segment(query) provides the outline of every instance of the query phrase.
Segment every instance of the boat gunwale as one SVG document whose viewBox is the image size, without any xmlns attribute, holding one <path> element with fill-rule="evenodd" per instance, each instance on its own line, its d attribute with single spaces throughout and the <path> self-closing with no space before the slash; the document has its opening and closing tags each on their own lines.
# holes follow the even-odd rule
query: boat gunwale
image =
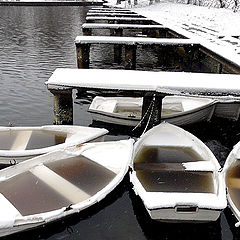
<svg viewBox="0 0 240 240">
<path fill-rule="evenodd" d="M 59 126 L 59 127 L 55 125 L 44 125 L 46 126 L 32 127 L 0 127 L 0 133 L 6 131 L 47 131 L 52 132 L 59 133 L 59 135 L 64 134 L 66 134 L 66 137 L 65 142 L 55 145 L 45 147 L 26 150 L 27 149 L 21 150 L 0 150 L 0 158 L 3 157 L 10 160 L 15 157 L 17 158 L 26 157 L 32 157 L 43 154 L 53 151 L 72 146 L 76 145 L 89 141 L 93 141 L 102 136 L 106 135 L 109 131 L 103 128 L 94 128 L 72 125 L 74 126 L 63 125 Z M 87 131 L 91 129 L 94 131 L 96 130 L 95 134 L 94 132 L 94 137 L 88 136 L 86 136 L 82 137 L 80 133 L 84 131 L 85 128 Z M 76 140 L 78 136 L 80 140 Z"/>
</svg>

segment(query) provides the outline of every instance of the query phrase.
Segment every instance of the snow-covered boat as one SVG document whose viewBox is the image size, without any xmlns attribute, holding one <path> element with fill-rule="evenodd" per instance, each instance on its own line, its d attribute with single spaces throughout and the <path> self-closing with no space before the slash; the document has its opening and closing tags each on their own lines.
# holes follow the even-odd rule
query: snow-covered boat
<svg viewBox="0 0 240 240">
<path fill-rule="evenodd" d="M 47 126 L 31 127 L 0 127 L 0 164 L 13 164 L 28 159 L 32 157 L 62 148 L 69 146 L 75 145 L 90 141 L 102 141 L 104 137 L 108 132 L 106 129 L 100 128 L 95 128 L 80 126 L 54 125 L 45 125 Z"/>
<path fill-rule="evenodd" d="M 34 228 L 41 225 L 49 223 L 85 209 L 100 201 L 120 183 L 128 170 L 132 154 L 133 140 L 126 140 L 111 142 L 88 143 L 49 153 L 30 159 L 13 166 L 11 166 L 0 171 L 0 236 L 8 235 L 25 230 Z"/>
<path fill-rule="evenodd" d="M 224 175 L 226 184 L 227 192 L 227 196 L 228 204 L 237 220 L 236 226 L 240 226 L 240 141 L 239 143 L 235 145 L 233 149 L 230 153 L 225 163 L 223 170 Z"/>
<path fill-rule="evenodd" d="M 94 121 L 98 121 L 110 123 L 115 124 L 131 126 L 136 126 L 139 122 L 141 120 L 143 99 L 141 98 L 127 97 L 102 97 L 96 96 L 93 100 L 88 110 L 91 114 Z M 180 126 L 202 121 L 209 121 L 213 115 L 216 101 L 213 99 L 195 97 L 175 96 L 167 96 L 163 99 L 162 110 L 162 121 L 166 121 L 173 124 Z"/>
<path fill-rule="evenodd" d="M 215 116 L 217 117 L 224 118 L 236 121 L 239 119 L 240 115 L 240 101 L 239 99 L 237 100 L 228 99 L 224 100 L 218 99 L 218 101 L 215 108 L 214 115 Z"/>
<path fill-rule="evenodd" d="M 207 222 L 217 220 L 221 212 L 227 206 L 226 199 L 225 186 L 223 176 L 220 172 L 220 166 L 216 158 L 206 145 L 197 138 L 188 132 L 180 128 L 168 123 L 163 123 L 153 128 L 140 137 L 134 146 L 133 161 L 131 165 L 132 169 L 130 177 L 135 193 L 139 195 L 152 219 L 163 221 L 174 221 L 179 222 L 183 221 L 192 222 Z"/>
</svg>

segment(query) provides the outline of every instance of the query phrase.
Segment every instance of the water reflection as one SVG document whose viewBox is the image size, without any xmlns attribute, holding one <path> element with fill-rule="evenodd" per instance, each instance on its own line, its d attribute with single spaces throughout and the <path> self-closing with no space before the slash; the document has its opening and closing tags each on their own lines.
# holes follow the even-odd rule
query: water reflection
<svg viewBox="0 0 240 240">
<path fill-rule="evenodd" d="M 7 125 L 10 121 L 15 125 L 30 125 L 49 124 L 53 122 L 52 103 L 52 95 L 48 92 L 44 83 L 50 76 L 53 71 L 58 67 L 76 67 L 76 57 L 74 41 L 75 37 L 81 33 L 81 24 L 83 23 L 88 8 L 78 7 L 0 7 L 1 14 L 0 29 L 0 50 L 1 54 L 0 69 L 0 79 L 1 83 L 0 100 L 0 107 L 1 111 L 0 122 L 1 125 Z"/>
</svg>

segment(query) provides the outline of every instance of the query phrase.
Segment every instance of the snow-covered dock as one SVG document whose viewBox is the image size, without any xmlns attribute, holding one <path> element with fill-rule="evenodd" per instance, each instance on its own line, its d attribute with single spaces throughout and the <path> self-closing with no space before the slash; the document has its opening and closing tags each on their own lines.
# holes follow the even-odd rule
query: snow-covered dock
<svg viewBox="0 0 240 240">
<path fill-rule="evenodd" d="M 155 30 L 164 29 L 169 29 L 160 24 L 158 25 L 150 25 L 132 24 L 116 24 L 98 23 L 84 23 L 82 26 L 83 29 L 151 29 Z"/>
<path fill-rule="evenodd" d="M 78 68 L 88 68 L 89 64 L 89 60 L 90 44 L 104 44 L 123 45 L 125 48 L 125 69 L 136 69 L 136 50 L 138 45 L 159 46 L 164 47 L 168 46 L 170 48 L 175 49 L 171 51 L 175 51 L 179 47 L 187 47 L 190 49 L 199 48 L 199 44 L 197 41 L 193 41 L 189 39 L 180 39 L 176 38 L 172 39 L 164 38 L 153 38 L 135 37 L 101 36 L 77 36 L 75 40 L 76 47 L 77 51 L 77 56 Z M 170 50 L 168 48 L 168 55 Z"/>
<path fill-rule="evenodd" d="M 75 40 L 77 51 L 77 60 L 79 68 L 88 68 L 89 64 L 89 53 L 91 44 L 104 44 L 123 45 L 125 48 L 125 69 L 136 69 L 136 50 L 138 45 L 144 45 L 161 46 L 162 50 L 158 57 L 163 59 L 163 64 L 168 64 L 168 62 L 173 62 L 173 67 L 177 67 L 183 71 L 191 71 L 195 68 L 203 70 L 203 72 L 224 73 L 240 73 L 240 66 L 234 62 L 215 53 L 212 50 L 200 45 L 198 40 L 178 38 L 153 38 L 135 37 L 101 36 L 77 36 Z"/>
<path fill-rule="evenodd" d="M 154 108 L 150 123 L 153 125 L 161 122 L 161 110 L 162 99 L 164 96 L 173 94 L 180 95 L 211 96 L 219 99 L 231 96 L 232 99 L 240 99 L 240 75 L 234 74 L 215 74 L 197 73 L 175 72 L 161 72 L 114 70 L 98 69 L 69 69 L 60 68 L 55 70 L 52 75 L 46 83 L 48 90 L 52 92 L 54 96 L 54 105 L 55 123 L 60 123 L 64 120 L 66 123 L 73 116 L 67 116 L 65 112 L 73 112 L 68 110 L 73 109 L 72 90 L 77 89 L 82 91 L 93 90 L 104 90 L 102 94 L 105 96 L 139 96 L 144 97 L 143 105 L 142 108 L 144 114 L 149 107 L 149 103 L 154 100 Z"/>
<path fill-rule="evenodd" d="M 99 13 L 89 12 L 88 11 L 87 16 L 98 16 L 113 17 L 132 17 L 139 18 L 141 17 L 142 19 L 142 16 L 137 14 L 138 13 L 130 13 L 114 12 L 101 12 Z"/>
<path fill-rule="evenodd" d="M 96 16 L 87 16 L 86 18 L 86 22 L 92 23 L 95 22 L 107 22 L 112 21 L 116 23 L 132 23 L 149 24 L 155 24 L 155 22 L 147 18 L 143 17 L 114 17 Z"/>
</svg>

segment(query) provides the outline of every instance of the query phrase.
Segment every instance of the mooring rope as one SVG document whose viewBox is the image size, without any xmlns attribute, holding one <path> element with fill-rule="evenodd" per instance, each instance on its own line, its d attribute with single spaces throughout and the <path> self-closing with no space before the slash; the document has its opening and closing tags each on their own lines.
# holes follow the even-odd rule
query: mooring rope
<svg viewBox="0 0 240 240">
<path fill-rule="evenodd" d="M 147 123 L 143 132 L 141 135 L 143 135 L 145 133 L 150 121 L 153 111 L 155 103 L 155 96 L 156 96 L 154 93 L 153 98 L 153 99 L 149 105 L 149 106 L 143 117 L 142 117 L 140 121 L 132 130 L 132 132 L 136 130 L 142 123 L 146 117 L 149 111 L 151 110 Z"/>
</svg>

